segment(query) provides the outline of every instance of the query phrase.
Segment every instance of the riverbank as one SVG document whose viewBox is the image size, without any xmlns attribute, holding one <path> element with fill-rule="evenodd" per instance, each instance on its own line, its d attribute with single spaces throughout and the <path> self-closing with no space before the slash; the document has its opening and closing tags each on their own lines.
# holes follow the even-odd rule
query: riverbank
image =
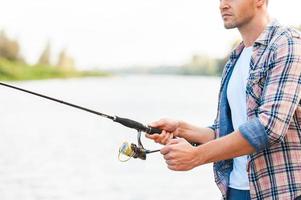
<svg viewBox="0 0 301 200">
<path fill-rule="evenodd" d="M 34 65 L 29 65 L 21 62 L 11 61 L 4 59 L 0 59 L 0 80 L 38 80 L 42 79 L 61 78 L 85 77 L 90 77 L 95 76 L 100 77 L 105 76 L 109 76 L 110 74 L 111 73 L 94 70 L 85 71 L 81 71 L 74 69 L 68 69 L 54 66 Z"/>
</svg>

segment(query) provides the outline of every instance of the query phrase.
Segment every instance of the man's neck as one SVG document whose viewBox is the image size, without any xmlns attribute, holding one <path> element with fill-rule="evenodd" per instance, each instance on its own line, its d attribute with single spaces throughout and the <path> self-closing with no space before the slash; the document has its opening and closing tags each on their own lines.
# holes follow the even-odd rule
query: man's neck
<svg viewBox="0 0 301 200">
<path fill-rule="evenodd" d="M 245 47 L 249 47 L 252 46 L 261 33 L 262 33 L 269 22 L 270 21 L 270 17 L 267 15 L 263 17 L 258 15 L 257 15 L 247 24 L 246 24 L 243 26 L 238 28 L 239 31 L 243 40 Z"/>
</svg>

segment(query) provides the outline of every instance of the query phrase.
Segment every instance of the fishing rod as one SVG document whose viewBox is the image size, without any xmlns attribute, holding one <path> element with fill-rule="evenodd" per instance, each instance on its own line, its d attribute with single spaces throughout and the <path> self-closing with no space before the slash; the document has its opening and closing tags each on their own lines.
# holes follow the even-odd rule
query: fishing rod
<svg viewBox="0 0 301 200">
<path fill-rule="evenodd" d="M 95 111 L 91 109 L 87 108 L 74 104 L 55 98 L 38 93 L 31 91 L 18 87 L 8 84 L 1 82 L 0 81 L 0 85 L 20 91 L 31 94 L 36 96 L 63 104 L 69 106 L 100 116 L 106 118 L 123 125 L 129 128 L 135 129 L 138 132 L 137 137 L 138 145 L 134 144 L 130 144 L 126 142 L 123 143 L 119 149 L 119 153 L 118 157 L 120 161 L 127 161 L 131 158 L 138 158 L 144 160 L 146 160 L 146 155 L 152 153 L 158 152 L 160 150 L 148 150 L 143 147 L 141 140 L 141 132 L 144 132 L 151 135 L 154 134 L 161 134 L 162 130 L 160 129 L 145 125 L 141 123 L 131 119 L 119 117 L 117 116 L 113 116 Z M 127 156 L 127 159 L 121 159 L 121 155 L 123 155 Z M 193 146 L 197 146 L 197 144 L 191 143 Z"/>
<path fill-rule="evenodd" d="M 121 160 L 121 156 L 122 154 L 129 157 L 138 158 L 145 160 L 146 158 L 146 154 L 154 153 L 160 151 L 158 150 L 146 150 L 143 146 L 141 140 L 141 132 L 144 132 L 150 134 L 155 134 L 155 133 L 159 134 L 163 131 L 160 129 L 144 125 L 142 123 L 132 120 L 133 119 L 124 118 L 116 116 L 111 116 L 107 114 L 102 113 L 77 105 L 55 98 L 31 91 L 18 87 L 8 84 L 1 82 L 0 81 L 0 85 L 7 87 L 27 93 L 37 96 L 66 105 L 95 114 L 99 116 L 104 117 L 113 121 L 121 124 L 129 128 L 131 128 L 137 130 L 138 134 L 137 135 L 138 145 L 134 144 L 129 144 L 126 142 L 123 143 L 119 149 L 119 154 L 118 156 L 119 160 L 123 161 L 127 161 L 129 159 L 123 160 Z"/>
</svg>

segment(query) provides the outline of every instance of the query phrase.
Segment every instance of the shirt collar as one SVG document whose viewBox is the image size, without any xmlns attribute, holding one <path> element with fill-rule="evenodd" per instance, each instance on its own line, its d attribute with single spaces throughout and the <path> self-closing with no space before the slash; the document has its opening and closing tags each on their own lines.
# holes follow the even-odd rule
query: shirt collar
<svg viewBox="0 0 301 200">
<path fill-rule="evenodd" d="M 279 22 L 275 19 L 272 19 L 267 25 L 264 30 L 255 41 L 253 47 L 257 44 L 265 45 L 266 46 L 269 42 L 271 39 L 275 29 L 280 26 Z M 238 46 L 232 52 L 230 56 L 230 59 L 234 60 L 237 59 L 244 48 L 245 47 L 243 42 L 244 41 L 240 42 Z"/>
<path fill-rule="evenodd" d="M 271 39 L 274 32 L 276 28 L 280 26 L 279 22 L 275 19 L 272 19 L 267 25 L 264 30 L 255 41 L 254 45 L 255 44 L 268 45 L 268 44 Z"/>
</svg>

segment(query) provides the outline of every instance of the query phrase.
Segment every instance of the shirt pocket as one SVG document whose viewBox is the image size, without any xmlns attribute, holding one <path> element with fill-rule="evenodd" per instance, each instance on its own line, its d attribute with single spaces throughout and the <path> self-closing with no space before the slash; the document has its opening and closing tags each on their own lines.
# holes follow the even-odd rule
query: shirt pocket
<svg viewBox="0 0 301 200">
<path fill-rule="evenodd" d="M 263 86 L 266 78 L 267 73 L 265 68 L 263 67 L 261 67 L 254 70 L 252 70 L 249 72 L 248 83 L 248 84 L 252 85 L 257 84 L 261 84 L 259 85 Z"/>
<path fill-rule="evenodd" d="M 257 105 L 260 105 L 261 98 L 263 89 L 264 87 L 267 74 L 267 72 L 265 68 L 263 67 L 259 67 L 253 70 L 250 70 L 249 76 L 248 78 L 246 91 L 249 96 L 253 98 L 253 102 L 254 100 Z"/>
</svg>

